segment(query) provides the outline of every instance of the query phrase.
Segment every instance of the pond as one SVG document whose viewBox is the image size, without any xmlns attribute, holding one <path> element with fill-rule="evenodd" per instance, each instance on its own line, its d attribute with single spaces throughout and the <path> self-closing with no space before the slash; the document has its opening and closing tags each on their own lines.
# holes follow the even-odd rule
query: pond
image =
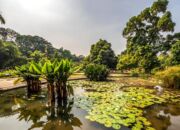
<svg viewBox="0 0 180 130">
<path fill-rule="evenodd" d="M 148 97 L 142 97 L 141 92 L 147 95 L 149 93 L 154 93 L 154 90 L 144 89 L 139 89 L 132 87 L 123 88 L 121 84 L 112 82 L 105 82 L 99 83 L 84 81 L 73 81 L 69 83 L 74 86 L 74 97 L 71 97 L 69 101 L 64 105 L 56 104 L 50 107 L 47 103 L 48 100 L 46 87 L 44 87 L 40 93 L 36 95 L 27 95 L 25 88 L 13 90 L 5 92 L 0 93 L 0 130 L 8 130 L 12 129 L 23 130 L 108 130 L 119 129 L 124 130 L 137 129 L 142 129 L 146 128 L 149 129 L 154 128 L 158 130 L 178 130 L 180 127 L 180 109 L 179 96 L 168 96 L 166 91 L 166 98 L 156 96 L 148 95 Z M 171 103 L 167 103 L 166 104 L 165 100 L 171 101 Z M 157 101 L 154 104 L 153 100 L 156 98 Z M 172 92 L 178 95 L 180 92 Z M 134 92 L 139 96 L 133 96 Z M 143 101 L 145 98 L 145 102 L 140 101 L 141 97 Z M 139 124 L 140 121 L 144 128 Z M 128 118 L 124 115 L 127 114 Z M 129 104 L 127 108 L 126 104 Z M 135 117 L 139 120 L 134 119 Z M 176 104 L 171 104 L 174 102 Z"/>
</svg>

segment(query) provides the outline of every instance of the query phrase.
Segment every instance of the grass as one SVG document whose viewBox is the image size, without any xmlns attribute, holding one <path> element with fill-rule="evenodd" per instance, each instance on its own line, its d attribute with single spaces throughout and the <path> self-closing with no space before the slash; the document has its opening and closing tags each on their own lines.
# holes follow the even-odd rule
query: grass
<svg viewBox="0 0 180 130">
<path fill-rule="evenodd" d="M 168 68 L 162 71 L 157 72 L 155 75 L 156 77 L 160 79 L 163 83 L 163 86 L 167 88 L 180 88 L 180 66 L 171 66 L 173 67 L 168 67 Z"/>
</svg>

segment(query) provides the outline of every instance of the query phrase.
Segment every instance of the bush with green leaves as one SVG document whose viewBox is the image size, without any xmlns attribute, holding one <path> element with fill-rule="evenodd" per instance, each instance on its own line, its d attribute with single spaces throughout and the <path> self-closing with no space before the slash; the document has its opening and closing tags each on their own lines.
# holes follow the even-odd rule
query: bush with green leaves
<svg viewBox="0 0 180 130">
<path fill-rule="evenodd" d="M 36 90 L 39 91 L 40 85 L 40 78 L 42 78 L 46 79 L 47 83 L 49 99 L 50 99 L 50 103 L 54 103 L 55 101 L 55 94 L 56 94 L 57 94 L 58 99 L 63 100 L 61 99 L 66 100 L 72 93 L 73 95 L 73 90 L 71 86 L 67 85 L 67 81 L 70 76 L 76 69 L 77 68 L 72 68 L 71 63 L 69 60 L 61 60 L 60 62 L 57 60 L 52 61 L 48 60 L 47 59 L 44 63 L 38 62 L 40 63 L 32 62 L 31 62 L 25 65 L 18 67 L 16 67 L 17 75 L 19 75 L 20 78 L 14 82 L 22 81 L 26 81 L 27 83 L 28 92 L 36 92 Z M 56 91 L 56 93 L 55 93 L 55 89 Z"/>
<path fill-rule="evenodd" d="M 115 69 L 116 67 L 117 62 L 117 58 L 113 50 L 112 51 L 111 43 L 108 42 L 108 41 L 100 39 L 99 41 L 91 46 L 90 53 L 88 57 L 87 56 L 86 60 L 88 63 L 101 64 L 105 65 L 109 68 L 111 69 Z"/>
<path fill-rule="evenodd" d="M 0 78 L 4 77 L 8 77 L 11 76 L 11 77 L 15 76 L 16 72 L 16 71 L 12 69 L 8 69 L 8 70 L 1 71 L 0 74 Z"/>
<path fill-rule="evenodd" d="M 176 88 L 180 89 L 180 66 L 171 66 L 173 67 L 168 67 L 168 68 L 162 71 L 157 72 L 155 75 L 155 76 L 161 80 L 162 80 L 163 84 L 164 87 L 171 88 Z"/>
<path fill-rule="evenodd" d="M 90 64 L 86 66 L 85 71 L 84 71 L 86 76 L 92 81 L 103 81 L 107 80 L 108 75 L 109 73 L 109 69 L 104 65 L 94 64 Z"/>
<path fill-rule="evenodd" d="M 44 63 L 44 64 L 42 68 L 42 73 L 43 77 L 47 80 L 48 84 L 48 89 L 50 101 L 50 103 L 54 103 L 55 101 L 55 89 L 56 91 L 57 97 L 59 101 L 67 100 L 68 96 L 71 96 L 69 95 L 73 94 L 73 90 L 71 86 L 67 85 L 67 81 L 70 76 L 74 70 L 71 66 L 71 62 L 68 60 L 61 60 L 60 62 L 57 60 L 55 60 L 52 62 L 48 60 Z"/>
<path fill-rule="evenodd" d="M 133 69 L 130 71 L 130 75 L 133 77 L 139 77 L 140 71 L 137 69 Z"/>
<path fill-rule="evenodd" d="M 20 77 L 13 83 L 16 83 L 20 81 L 26 81 L 27 85 L 28 92 L 39 92 L 40 90 L 40 84 L 41 68 L 41 64 L 35 63 L 36 62 L 31 62 L 25 65 L 23 65 L 19 67 L 15 67 L 16 71 L 16 74 Z"/>
<path fill-rule="evenodd" d="M 67 85 L 67 81 L 70 76 L 73 72 L 75 70 L 73 70 L 71 62 L 68 60 L 61 60 L 60 62 L 56 62 L 55 65 L 54 74 L 55 72 L 55 77 L 56 91 L 58 95 L 57 95 L 59 100 L 60 99 L 66 100 L 68 96 L 69 96 L 73 94 L 73 90 L 71 86 Z"/>
</svg>

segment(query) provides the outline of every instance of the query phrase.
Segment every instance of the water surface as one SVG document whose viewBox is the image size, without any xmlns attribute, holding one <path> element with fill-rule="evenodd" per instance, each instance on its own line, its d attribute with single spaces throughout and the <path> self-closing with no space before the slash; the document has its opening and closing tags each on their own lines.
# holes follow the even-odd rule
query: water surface
<svg viewBox="0 0 180 130">
<path fill-rule="evenodd" d="M 102 125 L 95 122 L 92 122 L 86 119 L 87 111 L 81 109 L 76 106 L 72 98 L 66 105 L 54 105 L 53 107 L 49 107 L 47 103 L 47 94 L 46 89 L 42 89 L 42 92 L 37 95 L 26 95 L 26 89 L 22 88 L 24 89 L 19 89 L 6 92 L 0 93 L 0 130 L 114 130 L 111 128 L 107 128 Z M 144 110 L 144 114 L 147 119 L 152 123 L 153 127 L 159 130 L 180 130 L 180 104 L 167 104 L 165 105 L 154 105 Z M 79 87 L 75 88 L 75 95 L 81 95 L 85 90 Z M 131 130 L 126 127 L 122 127 L 121 130 Z"/>
</svg>

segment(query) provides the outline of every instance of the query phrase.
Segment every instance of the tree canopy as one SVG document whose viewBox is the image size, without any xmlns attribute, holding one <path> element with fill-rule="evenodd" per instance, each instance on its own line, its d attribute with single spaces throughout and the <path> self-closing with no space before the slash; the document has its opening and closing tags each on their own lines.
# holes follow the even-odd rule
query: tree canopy
<svg viewBox="0 0 180 130">
<path fill-rule="evenodd" d="M 151 7 L 146 8 L 136 16 L 131 17 L 127 23 L 123 31 L 123 35 L 127 40 L 127 45 L 126 49 L 121 55 L 119 58 L 118 67 L 121 68 L 131 68 L 138 67 L 144 69 L 145 72 L 151 72 L 152 69 L 158 66 L 159 66 L 159 62 L 157 56 L 162 53 L 166 53 L 168 52 L 179 37 L 179 33 L 173 34 L 172 33 L 174 30 L 175 24 L 172 20 L 171 16 L 171 12 L 167 10 L 168 2 L 167 0 L 158 0 L 153 3 Z M 127 59 L 127 55 L 132 57 L 128 59 L 130 60 L 125 60 L 123 59 Z M 125 56 L 126 58 L 123 57 Z"/>
<path fill-rule="evenodd" d="M 52 44 L 43 38 L 39 36 L 23 35 L 22 35 L 11 29 L 7 28 L 0 28 L 0 38 L 2 41 L 3 42 L 11 42 L 13 45 L 17 50 L 19 54 L 22 54 L 21 57 L 23 56 L 26 61 L 35 60 L 33 61 L 38 61 L 42 59 L 44 57 L 51 59 L 55 58 L 53 57 L 59 58 L 59 60 L 63 59 L 67 59 L 78 62 L 82 60 L 85 57 L 81 56 L 83 55 L 77 56 L 76 55 L 71 53 L 71 51 L 62 48 L 62 47 L 59 49 L 53 47 Z M 0 49 L 2 50 L 6 50 L 4 45 L 0 47 L 4 49 Z M 10 61 L 12 59 L 7 59 L 8 62 L 8 60 Z M 6 66 L 5 66 L 3 67 L 8 67 Z"/>
<path fill-rule="evenodd" d="M 10 42 L 4 42 L 0 40 L 0 64 L 1 62 L 0 66 L 0 70 L 1 69 L 13 66 L 16 64 L 17 65 L 23 63 L 24 63 L 24 58 L 22 57 L 20 52 L 18 48 L 14 43 Z"/>
<path fill-rule="evenodd" d="M 16 42 L 20 49 L 24 55 L 28 56 L 33 52 L 36 50 L 37 50 L 43 53 L 48 53 L 50 55 L 54 53 L 54 49 L 51 43 L 50 43 L 43 38 L 38 36 L 22 35 L 17 35 L 16 40 Z"/>
<path fill-rule="evenodd" d="M 171 51 L 171 58 L 170 59 L 171 65 L 179 65 L 180 63 L 180 40 L 178 41 L 174 44 L 173 43 L 170 53 Z"/>
<path fill-rule="evenodd" d="M 88 61 L 91 63 L 99 64 L 103 64 L 110 68 L 115 68 L 117 63 L 117 59 L 114 52 L 111 47 L 111 43 L 109 43 L 105 40 L 100 39 L 97 43 L 92 45 L 91 47 L 90 54 L 88 57 Z"/>
</svg>

